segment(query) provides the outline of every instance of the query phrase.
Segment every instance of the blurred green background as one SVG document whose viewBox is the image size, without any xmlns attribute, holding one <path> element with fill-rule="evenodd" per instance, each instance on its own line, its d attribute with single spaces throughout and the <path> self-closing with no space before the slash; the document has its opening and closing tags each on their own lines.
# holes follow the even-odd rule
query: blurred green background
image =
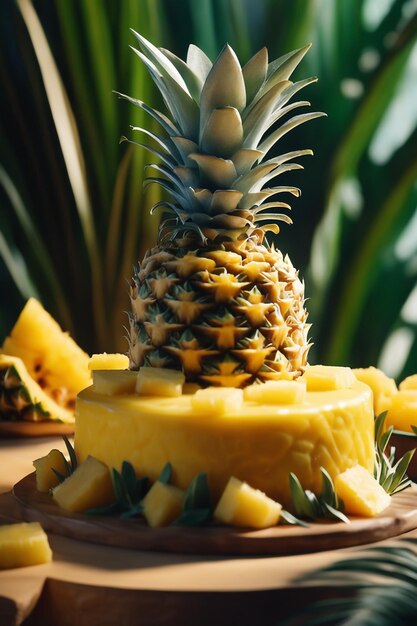
<svg viewBox="0 0 417 626">
<path fill-rule="evenodd" d="M 314 110 L 324 110 L 329 117 L 301 127 L 285 142 L 281 141 L 280 150 L 312 147 L 316 155 L 305 162 L 306 170 L 287 182 L 301 186 L 304 195 L 292 203 L 294 226 L 283 225 L 276 242 L 305 277 L 314 346 L 309 361 L 356 366 L 378 365 L 398 380 L 417 370 L 417 0 L 184 0 L 8 0 L 0 3 L 1 52 L 0 56 L 1 104 L 0 192 L 0 341 L 11 327 L 27 296 L 35 295 L 88 352 L 125 350 L 124 329 L 128 307 L 127 286 L 134 262 L 155 239 L 157 224 L 147 211 L 156 199 L 143 191 L 143 168 L 150 156 L 118 140 L 134 125 L 150 125 L 150 118 L 112 93 L 116 89 L 162 108 L 153 85 L 139 59 L 128 48 L 135 42 L 129 27 L 185 58 L 188 43 L 196 43 L 213 59 L 228 41 L 243 62 L 265 44 L 273 58 L 311 41 L 314 45 L 294 77 L 319 76 L 319 82 L 305 90 Z"/>
</svg>

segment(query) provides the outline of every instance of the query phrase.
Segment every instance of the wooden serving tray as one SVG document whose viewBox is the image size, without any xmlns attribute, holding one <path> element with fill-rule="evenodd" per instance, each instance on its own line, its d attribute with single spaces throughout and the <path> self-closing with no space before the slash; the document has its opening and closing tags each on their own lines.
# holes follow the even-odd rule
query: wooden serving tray
<svg viewBox="0 0 417 626">
<path fill-rule="evenodd" d="M 39 521 L 46 531 L 84 541 L 130 549 L 182 553 L 221 555 L 291 555 L 323 551 L 360 545 L 398 536 L 403 533 L 417 528 L 417 490 L 410 488 L 394 496 L 391 506 L 378 517 L 368 519 L 356 518 L 349 524 L 328 521 L 320 523 L 314 522 L 307 528 L 296 526 L 278 526 L 258 531 L 215 525 L 199 528 L 171 527 L 150 529 L 142 519 L 121 520 L 116 517 L 102 517 L 68 513 L 57 506 L 48 494 L 37 492 L 35 484 L 35 474 L 31 473 L 13 487 L 13 494 L 20 504 L 21 518 L 26 521 Z"/>
<path fill-rule="evenodd" d="M 0 438 L 8 438 L 15 437 L 19 438 L 30 437 L 28 438 L 38 437 L 64 435 L 72 435 L 74 432 L 75 424 L 69 424 L 60 422 L 48 421 L 33 422 L 15 421 L 0 421 Z"/>
</svg>

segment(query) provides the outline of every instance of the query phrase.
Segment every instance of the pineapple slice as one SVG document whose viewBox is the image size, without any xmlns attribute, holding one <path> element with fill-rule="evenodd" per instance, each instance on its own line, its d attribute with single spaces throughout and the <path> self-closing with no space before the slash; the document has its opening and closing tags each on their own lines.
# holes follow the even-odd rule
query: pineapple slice
<svg viewBox="0 0 417 626">
<path fill-rule="evenodd" d="M 170 397 L 178 397 L 182 395 L 182 389 L 185 381 L 185 377 L 183 373 L 177 370 L 154 367 L 147 367 L 145 366 L 140 368 L 137 374 L 136 391 L 139 395 L 144 395 Z"/>
<path fill-rule="evenodd" d="M 91 383 L 91 377 L 88 368 L 89 357 L 67 333 L 63 332 L 57 322 L 50 316 L 36 299 L 31 298 L 27 302 L 10 334 L 5 340 L 1 350 L 5 354 L 21 358 L 25 365 L 30 375 L 44 390 L 52 399 L 73 412 L 76 394 Z"/>
<path fill-rule="evenodd" d="M 182 490 L 172 485 L 156 481 L 142 501 L 143 507 L 143 513 L 150 527 L 161 527 L 169 525 L 181 514 L 185 491 Z"/>
<path fill-rule="evenodd" d="M 392 397 L 386 421 L 387 427 L 392 425 L 396 429 L 407 432 L 413 432 L 412 425 L 417 426 L 417 389 L 402 389 Z"/>
<path fill-rule="evenodd" d="M 234 413 L 242 407 L 243 403 L 243 392 L 241 389 L 224 387 L 210 387 L 205 389 L 199 389 L 191 398 L 191 403 L 192 407 L 196 412 L 205 414 L 210 413 L 217 415 L 221 415 L 230 412 Z"/>
<path fill-rule="evenodd" d="M 353 386 L 356 381 L 355 376 L 349 367 L 316 365 L 306 367 L 305 371 L 299 382 L 305 382 L 307 386 L 307 391 L 330 391 L 349 388 Z"/>
<path fill-rule="evenodd" d="M 67 473 L 67 466 L 65 458 L 61 451 L 53 449 L 45 456 L 32 461 L 36 471 L 36 487 L 38 491 L 47 493 L 51 489 L 59 485 L 60 481 L 58 477 L 53 470 L 54 469 L 65 477 Z"/>
<path fill-rule="evenodd" d="M 96 458 L 89 456 L 66 480 L 53 489 L 52 495 L 55 502 L 62 508 L 71 512 L 81 512 L 87 509 L 108 505 L 114 500 L 114 494 L 111 477 L 108 467 Z"/>
<path fill-rule="evenodd" d="M 402 381 L 399 385 L 399 389 L 402 391 L 403 390 L 417 390 L 417 374 L 416 374 L 409 376 Z"/>
<path fill-rule="evenodd" d="M 270 380 L 262 384 L 254 384 L 246 387 L 243 391 L 245 401 L 251 401 L 262 404 L 296 404 L 304 401 L 306 394 L 306 384 L 302 382 L 291 381 L 287 380 L 280 380 L 274 381 Z"/>
<path fill-rule="evenodd" d="M 90 359 L 88 364 L 89 370 L 127 370 L 129 367 L 129 359 L 126 354 L 114 353 L 109 354 L 107 353 L 102 353 L 98 354 L 93 354 Z"/>
<path fill-rule="evenodd" d="M 281 514 L 282 506 L 267 496 L 261 491 L 251 487 L 246 483 L 241 481 L 234 477 L 231 477 L 222 494 L 214 512 L 214 518 L 223 523 L 234 526 L 255 528 L 258 529 L 267 528 L 277 524 Z"/>
<path fill-rule="evenodd" d="M 3 354 L 0 354 L 0 419 L 15 421 L 39 421 L 54 420 L 66 423 L 74 423 L 74 417 L 73 413 L 55 402 L 35 381 L 28 372 L 23 362 L 20 358 Z"/>
<path fill-rule="evenodd" d="M 397 387 L 395 381 L 387 376 L 380 370 L 374 367 L 370 367 L 366 368 L 357 368 L 353 370 L 355 377 L 360 381 L 366 384 L 372 389 L 373 395 L 374 412 L 377 416 L 384 411 L 388 410 L 391 404 L 393 398 L 397 393 Z"/>
<path fill-rule="evenodd" d="M 345 506 L 345 510 L 347 514 L 369 517 L 372 517 L 380 513 L 390 505 L 391 501 L 391 497 L 376 480 L 370 472 L 360 465 L 356 465 L 336 476 L 334 480 L 335 489 L 338 497 L 342 499 Z"/>
<path fill-rule="evenodd" d="M 0 526 L 0 569 L 5 569 L 35 565 L 51 562 L 52 558 L 52 553 L 46 534 L 38 522 L 33 522 L 29 523 L 19 523 L 4 525 Z"/>
<path fill-rule="evenodd" d="M 135 390 L 138 373 L 137 371 L 125 370 L 95 369 L 93 372 L 93 388 L 96 393 L 113 396 L 127 394 L 133 394 Z"/>
</svg>

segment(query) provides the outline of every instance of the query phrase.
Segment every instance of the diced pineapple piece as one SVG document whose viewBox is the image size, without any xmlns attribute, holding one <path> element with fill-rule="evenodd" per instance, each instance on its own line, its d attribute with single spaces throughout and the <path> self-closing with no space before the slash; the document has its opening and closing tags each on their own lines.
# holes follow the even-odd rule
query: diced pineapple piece
<svg viewBox="0 0 417 626">
<path fill-rule="evenodd" d="M 355 377 L 360 381 L 366 384 L 372 389 L 374 410 L 375 416 L 389 409 L 392 399 L 397 393 L 397 387 L 394 379 L 390 378 L 381 370 L 372 366 L 367 368 L 357 368 L 353 370 Z"/>
<path fill-rule="evenodd" d="M 45 456 L 32 461 L 36 471 L 36 486 L 38 491 L 47 493 L 51 489 L 57 486 L 61 482 L 53 470 L 54 469 L 62 475 L 66 477 L 67 469 L 65 458 L 62 452 L 56 449 L 53 449 Z"/>
<path fill-rule="evenodd" d="M 52 493 L 54 501 L 62 508 L 71 512 L 81 512 L 87 509 L 108 505 L 114 500 L 114 493 L 110 473 L 108 468 L 105 464 L 90 455 L 65 481 L 54 488 Z"/>
<path fill-rule="evenodd" d="M 386 421 L 387 427 L 392 425 L 396 429 L 407 432 L 413 432 L 411 425 L 417 426 L 417 389 L 401 389 L 392 399 Z"/>
<path fill-rule="evenodd" d="M 274 404 L 294 404 L 302 402 L 305 398 L 306 394 L 306 384 L 301 382 L 286 380 L 271 381 L 260 384 L 254 384 L 246 387 L 243 391 L 245 401 L 252 401 L 257 403 Z"/>
<path fill-rule="evenodd" d="M 335 489 L 338 497 L 342 499 L 344 504 L 346 513 L 359 516 L 372 517 L 380 513 L 390 505 L 391 501 L 391 497 L 376 480 L 370 472 L 360 465 L 356 465 L 336 476 L 334 480 Z"/>
<path fill-rule="evenodd" d="M 142 502 L 143 506 L 143 512 L 149 526 L 154 527 L 161 527 L 169 525 L 172 522 L 181 514 L 185 492 L 175 486 L 156 481 L 152 486 Z"/>
<path fill-rule="evenodd" d="M 193 409 L 197 412 L 206 414 L 212 413 L 216 415 L 221 415 L 226 413 L 239 411 L 243 404 L 243 391 L 240 389 L 225 387 L 211 387 L 198 390 L 191 398 L 191 404 Z"/>
<path fill-rule="evenodd" d="M 416 374 L 409 376 L 402 381 L 399 385 L 399 389 L 402 390 L 417 390 L 417 374 Z"/>
<path fill-rule="evenodd" d="M 89 370 L 127 370 L 129 367 L 129 359 L 127 355 L 118 353 L 102 353 L 98 354 L 93 354 L 90 359 L 88 364 Z"/>
<path fill-rule="evenodd" d="M 140 368 L 137 375 L 136 392 L 140 395 L 144 395 L 170 397 L 178 397 L 182 395 L 182 388 L 185 381 L 185 377 L 183 373 L 177 370 L 154 367 L 147 367 L 145 366 Z"/>
<path fill-rule="evenodd" d="M 241 481 L 234 477 L 231 477 L 224 490 L 214 512 L 214 518 L 223 523 L 234 526 L 256 528 L 258 529 L 271 527 L 277 524 L 281 514 L 282 506 L 267 496 L 261 491 L 253 488 L 246 483 Z"/>
<path fill-rule="evenodd" d="M 127 394 L 133 394 L 135 390 L 138 373 L 137 371 L 125 370 L 95 369 L 97 370 L 93 370 L 93 386 L 96 393 L 112 396 Z"/>
<path fill-rule="evenodd" d="M 52 553 L 46 534 L 38 522 L 20 523 L 0 526 L 0 568 L 5 569 L 28 566 L 46 563 L 52 561 Z"/>
<path fill-rule="evenodd" d="M 308 366 L 300 380 L 305 382 L 307 386 L 307 391 L 329 391 L 350 388 L 355 384 L 356 380 L 351 368 L 347 367 L 318 365 Z"/>
</svg>

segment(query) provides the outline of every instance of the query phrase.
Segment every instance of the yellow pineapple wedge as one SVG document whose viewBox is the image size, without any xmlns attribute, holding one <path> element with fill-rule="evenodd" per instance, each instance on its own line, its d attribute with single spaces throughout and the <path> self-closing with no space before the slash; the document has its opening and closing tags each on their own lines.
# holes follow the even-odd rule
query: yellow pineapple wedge
<svg viewBox="0 0 417 626">
<path fill-rule="evenodd" d="M 38 422 L 51 420 L 70 424 L 74 423 L 74 416 L 73 411 L 59 404 L 45 392 L 30 375 L 21 359 L 10 355 L 0 354 L 0 419 L 15 421 L 25 421 Z"/>
<path fill-rule="evenodd" d="M 335 489 L 338 497 L 343 500 L 346 514 L 368 517 L 372 517 L 379 514 L 389 506 L 391 502 L 391 496 L 387 493 L 370 472 L 360 465 L 356 465 L 351 468 L 337 475 L 334 480 Z"/>
<path fill-rule="evenodd" d="M 261 491 L 253 488 L 246 483 L 241 481 L 234 477 L 231 477 L 222 494 L 214 512 L 214 518 L 220 522 L 228 525 L 253 528 L 258 529 L 267 528 L 277 524 L 281 514 L 282 506 L 267 496 Z"/>
<path fill-rule="evenodd" d="M 358 380 L 366 384 L 372 389 L 373 395 L 374 412 L 376 416 L 384 411 L 388 410 L 391 404 L 393 397 L 397 394 L 398 390 L 394 379 L 390 378 L 381 370 L 372 366 L 365 368 L 357 368 L 353 369 L 353 373 Z"/>
<path fill-rule="evenodd" d="M 49 314 L 36 299 L 30 297 L 19 316 L 10 334 L 5 340 L 1 349 L 1 353 L 21 358 L 25 365 L 31 377 L 41 386 L 45 393 L 64 408 L 73 412 L 77 393 L 91 384 L 91 378 L 88 366 L 89 357 L 67 333 L 63 332 L 59 325 Z"/>
<path fill-rule="evenodd" d="M 350 388 L 355 384 L 356 380 L 351 368 L 347 367 L 318 365 L 313 365 L 311 366 L 307 366 L 300 380 L 306 383 L 307 387 L 307 391 L 329 391 Z"/>
<path fill-rule="evenodd" d="M 399 389 L 402 390 L 417 390 L 417 374 L 413 374 L 404 379 L 399 385 Z"/>
<path fill-rule="evenodd" d="M 52 553 L 46 534 L 38 522 L 33 522 L 29 523 L 20 523 L 4 525 L 0 525 L 0 569 L 6 569 L 36 565 L 50 562 L 52 559 Z"/>
<path fill-rule="evenodd" d="M 59 484 L 60 480 L 53 470 L 59 472 L 62 476 L 66 476 L 67 472 L 67 467 L 64 455 L 58 449 L 53 449 L 45 456 L 32 461 L 36 472 L 36 487 L 39 492 L 48 492 Z"/>
<path fill-rule="evenodd" d="M 197 390 L 191 398 L 191 404 L 194 411 L 204 414 L 211 413 L 215 415 L 221 415 L 229 412 L 233 413 L 239 410 L 243 403 L 243 392 L 241 389 L 222 387 L 209 387 L 209 388 Z"/>
<path fill-rule="evenodd" d="M 178 397 L 182 395 L 182 390 L 185 379 L 184 374 L 180 371 L 155 367 L 148 367 L 144 366 L 137 372 L 136 391 L 139 395 L 143 395 L 169 397 Z"/>
<path fill-rule="evenodd" d="M 84 462 L 80 464 L 74 472 L 54 489 L 52 493 L 54 501 L 62 508 L 71 512 L 81 512 L 88 509 L 108 505 L 114 500 L 114 493 L 109 469 L 105 464 L 90 455 Z"/>
<path fill-rule="evenodd" d="M 262 384 L 256 384 L 246 387 L 243 391 L 245 401 L 268 404 L 293 404 L 303 402 L 306 396 L 306 384 L 302 382 L 282 380 L 280 381 L 268 381 Z"/>
<path fill-rule="evenodd" d="M 150 527 L 162 527 L 170 524 L 181 515 L 185 491 L 182 490 L 172 485 L 156 481 L 142 501 L 143 507 L 143 513 Z"/>
<path fill-rule="evenodd" d="M 394 426 L 395 429 L 407 432 L 414 432 L 412 426 L 417 426 L 417 389 L 406 388 L 400 390 L 392 397 L 389 408 L 386 420 L 386 426 Z"/>
<path fill-rule="evenodd" d="M 112 396 L 128 394 L 134 394 L 137 380 L 138 372 L 129 370 L 122 370 L 98 369 L 93 371 L 93 388 L 96 393 Z"/>
<path fill-rule="evenodd" d="M 126 354 L 114 353 L 101 353 L 97 354 L 93 354 L 89 360 L 88 366 L 90 370 L 94 371 L 97 370 L 125 370 L 129 368 L 129 359 Z"/>
</svg>

